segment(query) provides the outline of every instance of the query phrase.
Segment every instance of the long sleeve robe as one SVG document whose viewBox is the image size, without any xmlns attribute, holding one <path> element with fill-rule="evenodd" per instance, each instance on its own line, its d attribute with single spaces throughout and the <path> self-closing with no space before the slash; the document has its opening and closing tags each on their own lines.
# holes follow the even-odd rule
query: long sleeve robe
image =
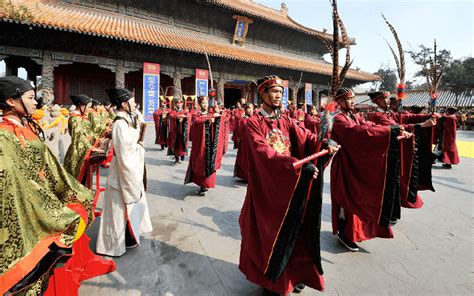
<svg viewBox="0 0 474 296">
<path fill-rule="evenodd" d="M 400 187 L 401 205 L 406 208 L 421 208 L 424 202 L 418 194 L 420 187 L 420 180 L 427 179 L 431 179 L 431 164 L 422 160 L 431 158 L 431 150 L 429 146 L 422 144 L 430 140 L 430 134 L 431 130 L 426 129 L 422 129 L 419 123 L 424 121 L 430 117 L 428 115 L 410 114 L 401 114 L 390 111 L 388 112 L 374 112 L 368 114 L 368 120 L 380 125 L 387 126 L 403 123 L 405 130 L 414 134 L 411 138 L 402 140 L 400 143 L 402 151 L 401 151 L 403 166 L 403 170 L 400 174 Z"/>
<path fill-rule="evenodd" d="M 223 144 L 224 146 L 221 128 L 223 127 L 220 117 L 215 118 L 213 124 L 210 119 L 206 119 L 199 114 L 196 114 L 193 118 L 193 123 L 191 129 L 190 136 L 192 139 L 192 147 L 187 171 L 184 184 L 192 182 L 201 187 L 206 188 L 214 188 L 216 180 L 216 172 L 221 166 L 222 155 L 224 151 Z"/>
<path fill-rule="evenodd" d="M 124 254 L 126 250 L 126 240 L 140 244 L 140 235 L 147 233 L 152 231 L 152 227 L 145 192 L 143 181 L 144 171 L 144 159 L 145 151 L 143 147 L 138 144 L 139 134 L 139 130 L 131 126 L 131 121 L 127 114 L 119 112 L 112 127 L 112 138 L 115 154 L 109 169 L 109 175 L 107 181 L 107 190 L 105 191 L 99 232 L 97 240 L 97 245 L 96 249 L 98 253 L 111 256 L 120 256 Z"/>
<path fill-rule="evenodd" d="M 234 169 L 234 177 L 237 177 L 247 182 L 249 173 L 248 164 L 248 147 L 249 143 L 247 134 L 246 133 L 248 117 L 244 117 L 240 119 L 238 124 L 234 131 L 236 148 L 238 149 L 237 152 Z"/>
<path fill-rule="evenodd" d="M 442 153 L 439 159 L 442 162 L 448 164 L 453 164 L 455 165 L 459 163 L 459 159 L 458 152 L 456 144 L 456 130 L 457 120 L 455 115 L 443 115 L 443 116 L 438 125 L 438 143 L 442 149 Z"/>
<path fill-rule="evenodd" d="M 66 153 L 64 161 L 64 168 L 72 175 L 82 181 L 86 173 L 87 167 L 86 160 L 89 149 L 91 149 L 97 138 L 97 136 L 93 129 L 90 121 L 86 116 L 72 115 L 69 119 L 68 126 L 68 130 L 71 137 L 71 142 Z"/>
<path fill-rule="evenodd" d="M 5 119 L 0 125 L 0 291 L 0 295 L 4 295 L 8 291 L 15 293 L 20 291 L 29 295 L 34 295 L 43 293 L 50 274 L 57 262 L 61 257 L 72 255 L 72 243 L 84 233 L 85 228 L 93 222 L 92 201 L 93 197 L 92 192 L 83 186 L 61 166 L 49 148 L 33 133 L 27 128 Z"/>
<path fill-rule="evenodd" d="M 179 111 L 172 111 L 169 116 L 169 123 L 170 127 L 169 138 L 168 155 L 173 155 L 177 157 L 181 157 L 186 155 L 188 151 L 188 146 L 190 127 L 191 118 L 191 114 L 187 112 Z M 182 120 L 180 122 L 180 116 Z"/>
<path fill-rule="evenodd" d="M 344 236 L 354 242 L 366 240 L 376 237 L 393 238 L 393 233 L 389 223 L 393 216 L 400 213 L 399 187 L 397 183 L 399 159 L 399 144 L 396 139 L 399 133 L 399 126 L 382 126 L 366 121 L 358 115 L 351 118 L 343 113 L 335 115 L 331 137 L 342 147 L 334 157 L 331 168 L 331 184 L 332 222 L 334 234 L 342 231 Z M 342 228 L 339 217 L 342 209 L 344 209 L 345 224 Z"/>
<path fill-rule="evenodd" d="M 155 139 L 155 144 L 163 145 L 167 145 L 168 143 L 168 131 L 169 133 L 168 124 L 168 120 L 169 122 L 168 116 L 164 116 L 165 111 L 166 112 L 170 112 L 166 109 L 161 108 L 156 110 L 153 114 L 154 121 L 155 125 L 156 138 Z"/>
<path fill-rule="evenodd" d="M 285 115 L 276 120 L 271 120 L 260 113 L 247 120 L 247 130 L 249 161 L 249 176 L 247 192 L 239 220 L 242 237 L 239 268 L 249 280 L 269 290 L 286 295 L 291 292 L 296 284 L 302 283 L 322 291 L 324 287 L 323 271 L 321 266 L 319 241 L 323 165 L 324 161 L 318 162 L 319 173 L 318 180 L 313 181 L 314 165 L 308 164 L 296 171 L 292 164 L 297 160 L 316 152 L 319 146 L 316 136 L 306 129 L 298 127 L 294 120 Z"/>
</svg>

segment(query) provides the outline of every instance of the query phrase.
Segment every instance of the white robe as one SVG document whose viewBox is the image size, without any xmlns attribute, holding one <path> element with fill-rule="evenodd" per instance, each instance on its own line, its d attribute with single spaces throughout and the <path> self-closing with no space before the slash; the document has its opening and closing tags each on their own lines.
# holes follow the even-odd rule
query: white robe
<svg viewBox="0 0 474 296">
<path fill-rule="evenodd" d="M 131 227 L 131 231 L 138 244 L 140 243 L 140 235 L 152 231 L 152 227 L 143 184 L 144 164 L 144 157 L 145 151 L 143 147 L 137 143 L 139 136 L 139 130 L 134 128 L 130 124 L 130 117 L 125 112 L 118 112 L 118 116 L 126 118 L 127 121 L 120 119 L 115 121 L 112 127 L 112 140 L 115 152 L 114 157 L 110 165 L 107 183 L 107 189 L 104 195 L 102 212 L 99 231 L 96 248 L 97 253 L 110 256 L 120 256 L 124 254 L 126 250 L 125 243 L 125 235 L 128 221 Z"/>
</svg>

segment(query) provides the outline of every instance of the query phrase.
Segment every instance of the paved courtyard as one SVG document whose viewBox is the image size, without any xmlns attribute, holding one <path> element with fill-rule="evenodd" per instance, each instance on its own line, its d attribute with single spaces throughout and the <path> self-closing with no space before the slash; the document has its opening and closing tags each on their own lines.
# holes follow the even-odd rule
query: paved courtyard
<svg viewBox="0 0 474 296">
<path fill-rule="evenodd" d="M 129 250 L 123 257 L 115 259 L 118 268 L 115 272 L 83 282 L 79 295 L 166 295 L 202 296 L 215 295 L 255 296 L 262 294 L 259 287 L 247 281 L 238 268 L 240 245 L 239 213 L 245 196 L 246 185 L 233 178 L 233 173 L 236 150 L 229 149 L 217 174 L 217 186 L 204 197 L 194 194 L 197 188 L 194 184 L 183 185 L 188 160 L 179 165 L 172 166 L 173 160 L 155 144 L 152 126 L 147 131 L 146 151 L 146 161 L 148 173 L 148 190 L 147 194 L 154 230 L 146 236 L 139 248 Z M 390 240 L 376 239 L 360 243 L 361 251 L 357 253 L 348 252 L 336 241 L 331 232 L 329 184 L 329 169 L 325 174 L 324 199 L 321 235 L 321 245 L 326 289 L 324 293 L 307 288 L 300 295 L 465 295 L 473 294 L 473 188 L 474 158 L 462 157 L 459 165 L 450 170 L 442 169 L 439 163 L 433 169 L 433 182 L 437 192 L 422 192 L 424 207 L 417 210 L 403 209 L 401 221 L 394 228 L 395 239 Z M 459 132 L 458 140 L 466 142 L 473 148 L 474 132 Z M 99 224 L 97 220 L 88 232 L 93 240 L 91 246 L 95 250 L 95 239 Z"/>
</svg>

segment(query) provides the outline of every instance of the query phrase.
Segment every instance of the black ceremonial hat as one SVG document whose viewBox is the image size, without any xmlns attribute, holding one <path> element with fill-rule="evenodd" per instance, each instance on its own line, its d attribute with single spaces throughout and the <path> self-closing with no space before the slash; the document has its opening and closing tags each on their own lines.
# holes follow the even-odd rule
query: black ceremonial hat
<svg viewBox="0 0 474 296">
<path fill-rule="evenodd" d="M 8 76 L 6 77 L 0 78 L 0 102 L 2 102 L 9 98 L 13 97 L 18 96 L 30 90 L 35 89 L 31 82 L 15 76 Z"/>
<path fill-rule="evenodd" d="M 125 102 L 132 98 L 133 96 L 132 92 L 124 88 L 110 88 L 112 89 L 107 89 L 105 90 L 108 95 L 110 100 L 112 104 L 117 105 L 122 104 L 120 103 Z"/>
<path fill-rule="evenodd" d="M 70 98 L 74 105 L 78 106 L 82 105 L 86 105 L 92 102 L 92 99 L 86 95 L 82 94 L 78 95 L 70 95 Z"/>
</svg>

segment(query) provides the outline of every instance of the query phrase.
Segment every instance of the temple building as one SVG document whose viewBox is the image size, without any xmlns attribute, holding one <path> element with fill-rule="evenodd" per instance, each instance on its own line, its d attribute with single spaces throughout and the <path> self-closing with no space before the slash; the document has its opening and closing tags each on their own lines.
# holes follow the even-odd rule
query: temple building
<svg viewBox="0 0 474 296">
<path fill-rule="evenodd" d="M 329 52 L 323 41 L 332 41 L 332 35 L 326 32 L 308 28 L 294 21 L 288 14 L 288 7 L 283 3 L 279 11 L 248 0 L 144 0 L 140 1 L 120 0 L 97 1 L 93 0 L 13 0 L 2 2 L 0 9 L 0 59 L 5 63 L 6 75 L 16 75 L 19 68 L 24 68 L 32 80 L 58 104 L 69 104 L 69 94 L 84 93 L 100 100 L 106 100 L 104 89 L 117 86 L 133 89 L 137 98 L 143 97 L 145 63 L 159 64 L 159 92 L 161 96 L 195 96 L 197 92 L 197 78 L 208 79 L 212 75 L 218 98 L 228 107 L 234 104 L 241 96 L 257 103 L 255 80 L 269 74 L 275 74 L 288 81 L 288 94 L 290 100 L 304 101 L 304 90 L 310 90 L 312 100 L 316 105 L 318 92 L 328 87 L 332 71 L 332 64 L 325 62 L 322 56 Z M 346 76 L 345 85 L 350 86 L 376 80 L 378 76 L 351 69 Z M 200 70 L 205 77 L 195 77 Z M 212 71 L 207 72 L 209 63 Z"/>
</svg>

